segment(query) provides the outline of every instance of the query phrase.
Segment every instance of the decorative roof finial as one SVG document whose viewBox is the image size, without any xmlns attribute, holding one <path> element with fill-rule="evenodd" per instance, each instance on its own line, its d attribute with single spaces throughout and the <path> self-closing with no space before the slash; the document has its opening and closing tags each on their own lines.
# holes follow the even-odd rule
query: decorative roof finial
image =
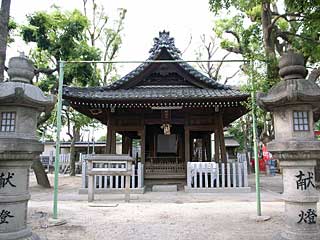
<svg viewBox="0 0 320 240">
<path fill-rule="evenodd" d="M 174 52 L 176 54 L 181 54 L 180 50 L 176 48 L 174 41 L 174 38 L 170 37 L 170 32 L 168 31 L 163 30 L 162 33 L 160 30 L 159 35 L 159 37 L 154 38 L 154 44 L 152 48 L 150 49 L 149 53 L 153 53 L 158 50 L 162 48 L 166 48 L 170 51 Z"/>
<path fill-rule="evenodd" d="M 279 69 L 279 74 L 284 80 L 293 79 L 301 79 L 306 77 L 307 73 L 307 71 L 304 65 L 304 59 L 303 55 L 296 53 L 291 49 L 290 50 L 282 55 L 279 62 L 279 66 L 280 70 Z"/>
</svg>

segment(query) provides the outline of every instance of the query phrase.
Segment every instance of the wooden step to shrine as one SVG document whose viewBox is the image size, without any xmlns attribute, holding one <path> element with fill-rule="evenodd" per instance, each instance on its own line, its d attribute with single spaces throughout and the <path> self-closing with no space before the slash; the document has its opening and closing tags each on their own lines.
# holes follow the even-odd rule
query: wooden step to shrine
<svg viewBox="0 0 320 240">
<path fill-rule="evenodd" d="M 152 188 L 152 192 L 177 192 L 178 190 L 178 186 L 176 185 L 153 185 Z"/>
</svg>

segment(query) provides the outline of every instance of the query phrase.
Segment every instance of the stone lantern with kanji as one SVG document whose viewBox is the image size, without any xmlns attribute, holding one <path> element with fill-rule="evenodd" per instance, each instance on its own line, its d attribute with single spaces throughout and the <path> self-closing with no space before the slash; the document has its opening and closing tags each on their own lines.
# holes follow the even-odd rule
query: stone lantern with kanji
<svg viewBox="0 0 320 240">
<path fill-rule="evenodd" d="M 319 227 L 317 223 L 317 210 L 318 194 L 315 188 L 315 181 L 314 168 L 316 164 L 316 160 L 320 158 L 320 142 L 315 139 L 313 127 L 315 116 L 315 112 L 319 110 L 320 104 L 320 89 L 313 81 L 305 79 L 307 72 L 304 64 L 304 60 L 303 56 L 292 51 L 289 51 L 281 57 L 279 64 L 279 73 L 282 79 L 279 83 L 274 86 L 267 94 L 258 94 L 258 104 L 265 110 L 272 112 L 274 120 L 275 139 L 268 144 L 269 151 L 278 159 L 283 170 L 283 182 L 284 190 L 283 195 L 285 203 L 285 223 L 283 231 L 274 238 L 279 239 L 297 239 L 319 240 L 320 236 Z"/>
<path fill-rule="evenodd" d="M 38 87 L 31 84 L 32 79 L 34 76 L 34 68 L 32 62 L 22 54 L 18 57 L 11 58 L 9 62 L 8 74 L 11 79 L 7 82 L 1 82 L 0 85 L 0 240 L 35 239 L 39 239 L 27 226 L 27 204 L 30 197 L 29 190 L 29 169 L 33 160 L 36 159 L 43 150 L 43 146 L 37 139 L 36 132 L 38 119 L 41 113 L 52 109 L 54 102 L 53 96 L 45 96 Z"/>
</svg>

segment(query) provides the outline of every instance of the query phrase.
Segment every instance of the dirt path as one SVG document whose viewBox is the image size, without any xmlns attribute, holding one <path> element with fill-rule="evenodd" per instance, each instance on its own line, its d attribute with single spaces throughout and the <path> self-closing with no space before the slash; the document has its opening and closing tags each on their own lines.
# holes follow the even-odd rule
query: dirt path
<svg viewBox="0 0 320 240">
<path fill-rule="evenodd" d="M 58 226 L 48 226 L 47 218 L 51 216 L 52 208 L 52 189 L 45 190 L 35 185 L 34 176 L 30 178 L 32 199 L 29 203 L 29 223 L 35 232 L 44 239 L 75 240 L 139 240 L 149 239 L 166 240 L 202 240 L 239 239 L 249 240 L 270 239 L 281 227 L 284 206 L 279 193 L 281 189 L 281 178 L 274 178 L 266 182 L 262 196 L 263 202 L 262 207 L 264 215 L 268 215 L 273 218 L 266 222 L 256 222 L 254 218 L 256 213 L 255 193 L 243 194 L 187 194 L 183 192 L 171 193 L 155 193 L 149 192 L 142 195 L 132 195 L 133 200 L 129 204 L 123 203 L 123 195 L 97 195 L 97 200 L 94 204 L 99 204 L 105 207 L 93 207 L 88 204 L 86 195 L 79 195 L 77 191 L 81 181 L 81 177 L 61 177 L 59 191 L 59 217 L 68 221 L 66 225 Z M 263 184 L 267 179 L 262 179 Z"/>
</svg>

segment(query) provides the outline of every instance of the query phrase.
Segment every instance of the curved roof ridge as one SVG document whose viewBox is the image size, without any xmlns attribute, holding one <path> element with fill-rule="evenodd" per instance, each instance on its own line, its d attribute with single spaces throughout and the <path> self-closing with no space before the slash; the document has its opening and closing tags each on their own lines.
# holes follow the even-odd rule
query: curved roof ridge
<svg viewBox="0 0 320 240">
<path fill-rule="evenodd" d="M 155 37 L 153 47 L 149 51 L 150 54 L 147 60 L 156 60 L 158 56 L 164 48 L 169 53 L 173 60 L 183 60 L 181 57 L 181 52 L 175 45 L 174 38 L 170 37 L 170 33 L 164 30 L 159 32 L 159 37 Z M 232 89 L 232 87 L 217 82 L 217 80 L 211 78 L 202 73 L 196 69 L 186 62 L 178 62 L 177 64 L 181 67 L 200 82 L 209 87 L 217 89 Z M 153 63 L 146 62 L 139 65 L 138 67 L 110 85 L 102 87 L 105 89 L 117 89 L 127 83 L 133 78 L 138 75 L 149 66 Z"/>
</svg>

